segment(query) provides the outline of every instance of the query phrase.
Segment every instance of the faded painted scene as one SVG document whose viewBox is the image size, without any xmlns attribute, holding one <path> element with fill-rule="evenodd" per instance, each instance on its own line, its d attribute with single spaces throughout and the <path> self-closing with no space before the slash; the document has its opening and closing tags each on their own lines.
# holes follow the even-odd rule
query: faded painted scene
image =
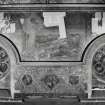
<svg viewBox="0 0 105 105">
<path fill-rule="evenodd" d="M 31 61 L 57 61 L 55 60 L 60 61 L 64 60 L 71 61 L 77 61 L 81 60 L 82 55 L 84 48 L 86 45 L 88 38 L 91 37 L 91 30 L 88 26 L 90 25 L 91 20 L 90 16 L 86 13 L 84 14 L 61 12 L 55 12 L 57 13 L 52 12 L 46 13 L 48 12 L 37 12 L 35 13 L 1 13 L 0 28 L 0 33 L 4 35 L 14 42 L 13 43 L 16 45 L 16 46 L 18 49 L 21 56 L 22 60 Z M 77 18 L 78 16 L 78 20 Z"/>
<path fill-rule="evenodd" d="M 22 60 L 27 61 L 81 61 L 83 55 L 82 55 L 85 48 L 91 39 L 104 32 L 104 27 L 105 27 L 104 23 L 105 19 L 104 20 L 105 15 L 104 13 L 102 14 L 97 12 L 95 15 L 91 13 L 90 14 L 86 13 L 79 13 L 59 12 L 36 12 L 34 13 L 0 13 L 1 18 L 0 23 L 0 33 L 9 38 L 16 46 L 19 51 Z M 95 25 L 96 27 L 93 26 Z"/>
</svg>

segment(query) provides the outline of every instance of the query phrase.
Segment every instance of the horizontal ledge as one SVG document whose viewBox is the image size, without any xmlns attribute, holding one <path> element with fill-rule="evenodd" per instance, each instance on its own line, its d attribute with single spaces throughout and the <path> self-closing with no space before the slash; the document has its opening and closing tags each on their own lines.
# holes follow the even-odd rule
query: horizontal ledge
<svg viewBox="0 0 105 105">
<path fill-rule="evenodd" d="M 105 103 L 105 99 L 100 100 L 96 99 L 98 100 L 82 100 L 79 102 L 84 103 Z"/>
<path fill-rule="evenodd" d="M 104 7 L 105 9 L 105 4 L 0 4 L 0 7 Z"/>
<path fill-rule="evenodd" d="M 8 11 L 13 12 L 13 11 L 18 12 L 24 11 L 29 12 L 33 11 L 31 12 L 38 11 L 105 11 L 105 4 L 11 4 L 5 5 L 7 4 L 3 5 L 1 3 L 0 7 L 0 11 L 4 11 L 4 12 Z"/>
<path fill-rule="evenodd" d="M 98 88 L 94 88 L 93 90 L 92 88 L 92 91 L 96 90 L 101 91 L 105 90 L 105 88 L 103 89 Z"/>
<path fill-rule="evenodd" d="M 67 66 L 76 65 L 74 66 L 79 65 L 83 65 L 83 62 L 20 62 L 20 65 L 24 65 L 25 67 L 25 65 L 36 66 Z"/>
</svg>

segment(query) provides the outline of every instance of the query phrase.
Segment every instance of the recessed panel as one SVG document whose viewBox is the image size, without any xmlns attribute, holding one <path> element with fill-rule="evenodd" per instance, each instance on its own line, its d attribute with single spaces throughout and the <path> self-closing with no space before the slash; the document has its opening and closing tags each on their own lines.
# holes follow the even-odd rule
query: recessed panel
<svg viewBox="0 0 105 105">
<path fill-rule="evenodd" d="M 78 95 L 85 94 L 86 88 L 86 81 L 85 76 L 86 78 L 86 72 L 82 72 L 81 69 L 82 68 L 78 66 L 78 67 L 73 66 L 69 67 L 65 66 L 25 66 L 20 66 L 15 72 L 14 78 L 16 82 L 15 85 L 15 89 L 19 91 L 21 92 L 19 93 L 32 94 L 37 95 L 35 94 L 44 95 L 48 94 L 63 95 L 68 95 L 66 96 L 73 95 Z"/>
<path fill-rule="evenodd" d="M 8 13 L 10 12 L 2 14 L 1 15 L 1 22 L 2 24 L 0 29 L 1 33 L 10 39 L 16 46 L 19 52 L 22 61 L 80 61 L 82 56 L 83 50 L 84 50 L 86 45 L 84 44 L 87 44 L 83 41 L 88 39 L 86 38 L 89 36 L 90 29 L 88 26 L 88 32 L 86 27 L 91 23 L 86 21 L 90 21 L 91 18 L 90 18 L 88 13 L 80 13 L 58 12 L 37 12 L 27 13 L 23 12 L 19 13 Z M 88 36 L 85 35 L 89 34 Z M 78 16 L 78 20 L 77 18 Z"/>
</svg>

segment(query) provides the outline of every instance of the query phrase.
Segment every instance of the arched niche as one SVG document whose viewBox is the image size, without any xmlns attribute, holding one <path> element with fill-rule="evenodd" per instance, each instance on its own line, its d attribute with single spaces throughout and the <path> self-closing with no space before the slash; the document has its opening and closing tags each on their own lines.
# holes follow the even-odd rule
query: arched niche
<svg viewBox="0 0 105 105">
<path fill-rule="evenodd" d="M 99 36 L 94 39 L 89 43 L 84 52 L 83 58 L 83 62 L 88 73 L 88 77 L 87 81 L 88 91 L 87 90 L 88 94 L 88 98 L 92 98 L 92 92 L 93 90 L 92 85 L 93 83 L 92 82 L 93 74 L 94 76 L 93 72 L 94 68 L 93 70 L 93 63 L 94 57 L 96 54 L 98 50 L 99 52 L 100 48 L 103 48 L 101 47 L 105 46 L 105 34 L 103 34 Z"/>
<path fill-rule="evenodd" d="M 5 36 L 1 34 L 0 35 L 0 45 L 1 51 L 2 51 L 7 54 L 9 61 L 8 59 L 9 65 L 9 78 L 10 76 L 8 83 L 9 81 L 10 86 L 9 90 L 11 91 L 11 96 L 14 97 L 15 88 L 14 87 L 15 83 L 14 78 L 14 72 L 16 69 L 16 67 L 20 60 L 20 56 L 18 50 L 12 41 Z M 2 81 L 1 79 L 0 81 Z"/>
</svg>

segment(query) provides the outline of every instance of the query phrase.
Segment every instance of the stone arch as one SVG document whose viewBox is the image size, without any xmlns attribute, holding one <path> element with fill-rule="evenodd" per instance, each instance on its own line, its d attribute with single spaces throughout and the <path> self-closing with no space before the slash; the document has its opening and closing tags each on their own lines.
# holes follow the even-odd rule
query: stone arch
<svg viewBox="0 0 105 105">
<path fill-rule="evenodd" d="M 11 40 L 4 35 L 2 34 L 0 34 L 0 43 L 1 47 L 2 47 L 6 50 L 9 55 L 10 53 L 10 57 L 14 59 L 14 62 L 17 63 L 20 61 L 21 61 L 21 57 L 17 47 L 16 46 Z M 13 57 L 14 57 L 15 58 L 13 58 Z"/>
<path fill-rule="evenodd" d="M 21 58 L 18 50 L 14 43 L 8 38 L 5 36 L 1 34 L 0 35 L 0 47 L 4 49 L 8 55 L 8 56 L 10 60 L 9 59 L 10 64 L 9 75 L 10 79 L 9 80 L 10 88 L 9 89 L 11 93 L 11 96 L 14 97 L 15 89 L 15 88 L 14 73 L 17 67 L 17 65 L 21 60 Z"/>
<path fill-rule="evenodd" d="M 97 52 L 97 48 L 98 49 L 103 45 L 105 44 L 105 34 L 101 34 L 101 35 L 93 39 L 87 46 L 84 51 L 82 55 L 81 61 L 83 62 L 87 62 L 87 60 L 92 58 L 95 52 L 96 50 Z"/>
<path fill-rule="evenodd" d="M 105 34 L 103 34 L 99 36 L 94 39 L 89 43 L 84 52 L 82 58 L 83 63 L 85 66 L 86 71 L 87 69 L 88 76 L 87 81 L 88 79 L 87 83 L 88 87 L 88 98 L 91 98 L 92 96 L 92 73 L 93 75 L 92 70 L 93 70 L 92 67 L 93 58 L 98 49 L 100 49 L 104 44 L 105 46 Z"/>
</svg>

